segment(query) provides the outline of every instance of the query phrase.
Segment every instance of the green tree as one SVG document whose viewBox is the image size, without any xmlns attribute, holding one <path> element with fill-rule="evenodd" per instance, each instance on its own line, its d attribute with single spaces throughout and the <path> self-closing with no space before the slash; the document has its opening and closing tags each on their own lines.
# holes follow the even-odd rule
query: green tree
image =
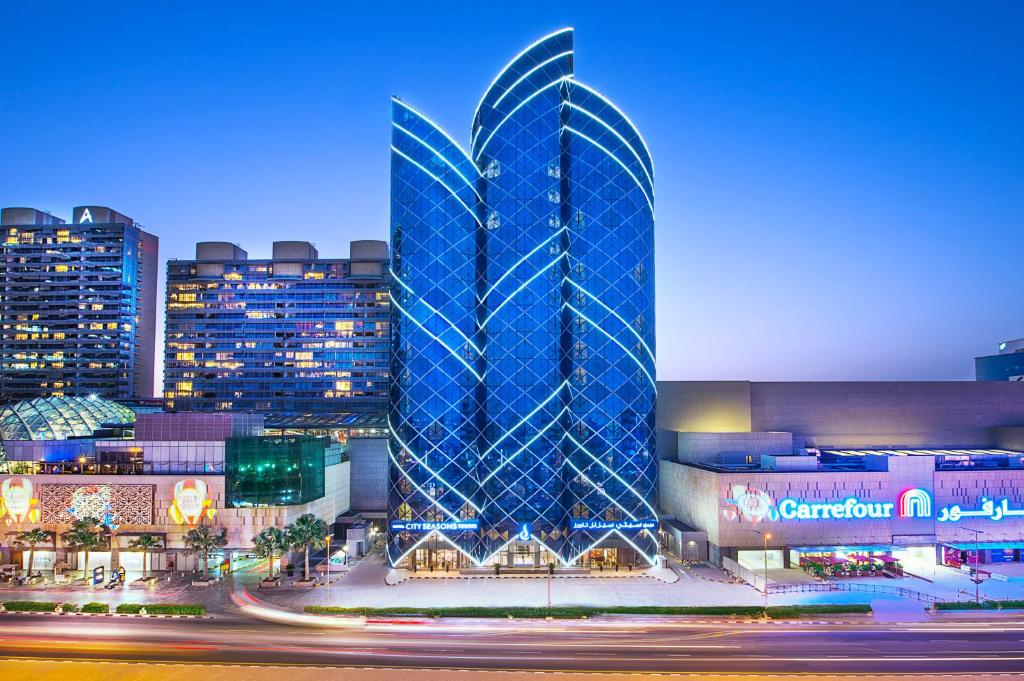
<svg viewBox="0 0 1024 681">
<path fill-rule="evenodd" d="M 106 534 L 106 529 L 98 519 L 93 517 L 88 517 L 81 519 L 75 520 L 70 529 L 61 535 L 61 539 L 65 546 L 84 552 L 84 558 L 82 570 L 83 579 L 87 576 L 90 553 L 103 545 Z"/>
<path fill-rule="evenodd" d="M 274 560 L 282 555 L 288 548 L 288 541 L 285 532 L 276 527 L 268 527 L 253 537 L 253 541 L 256 555 L 260 558 L 264 558 L 268 559 L 269 569 L 269 578 L 273 578 L 274 570 Z"/>
<path fill-rule="evenodd" d="M 147 566 L 147 559 L 152 551 L 162 547 L 162 539 L 155 535 L 146 533 L 138 536 L 130 541 L 130 546 L 135 549 L 141 549 L 143 556 L 143 578 L 147 575 L 148 571 Z"/>
<path fill-rule="evenodd" d="M 185 555 L 195 555 L 200 558 L 202 566 L 202 580 L 208 579 L 208 559 L 215 551 L 227 545 L 227 528 L 220 528 L 219 532 L 205 525 L 201 525 L 188 531 L 183 538 L 183 542 L 186 548 Z"/>
<path fill-rule="evenodd" d="M 305 513 L 296 518 L 286 529 L 286 539 L 289 546 L 294 549 L 304 551 L 304 580 L 309 581 L 309 560 L 311 548 L 319 549 L 325 546 L 325 536 L 329 530 L 328 524 L 323 520 L 310 513 Z"/>
<path fill-rule="evenodd" d="M 29 557 L 27 569 L 27 576 L 31 576 L 34 565 L 35 550 L 37 545 L 46 542 L 51 541 L 51 534 L 42 529 L 36 528 L 37 529 L 26 530 L 19 533 L 13 538 L 12 543 L 18 546 L 29 546 Z"/>
</svg>

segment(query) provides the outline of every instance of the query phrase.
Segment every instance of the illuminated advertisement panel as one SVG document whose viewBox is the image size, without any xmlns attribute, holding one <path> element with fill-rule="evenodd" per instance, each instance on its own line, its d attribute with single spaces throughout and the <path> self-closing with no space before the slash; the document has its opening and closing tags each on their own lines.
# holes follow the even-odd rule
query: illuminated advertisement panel
<svg viewBox="0 0 1024 681">
<path fill-rule="evenodd" d="M 4 519 L 9 524 L 14 523 L 19 525 L 25 521 L 36 522 L 39 516 L 38 501 L 34 495 L 32 481 L 22 477 L 11 477 L 0 482 L 0 519 Z"/>
<path fill-rule="evenodd" d="M 215 513 L 209 493 L 208 486 L 202 479 L 186 479 L 177 482 L 174 487 L 172 502 L 168 512 L 173 521 L 178 525 L 186 524 L 191 527 L 199 523 L 204 515 L 212 520 Z"/>
<path fill-rule="evenodd" d="M 70 524 L 76 520 L 93 517 L 109 526 L 124 525 L 148 525 L 153 523 L 153 486 L 134 484 L 42 484 L 39 489 L 41 523 Z"/>
</svg>

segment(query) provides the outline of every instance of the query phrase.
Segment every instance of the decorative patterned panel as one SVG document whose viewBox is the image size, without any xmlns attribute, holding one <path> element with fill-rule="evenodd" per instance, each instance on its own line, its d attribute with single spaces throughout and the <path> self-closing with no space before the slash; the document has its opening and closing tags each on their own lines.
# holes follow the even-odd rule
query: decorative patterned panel
<svg viewBox="0 0 1024 681">
<path fill-rule="evenodd" d="M 70 524 L 76 520 L 91 517 L 97 518 L 109 525 L 148 525 L 153 523 L 153 486 L 140 484 L 42 484 L 40 493 L 41 523 Z"/>
</svg>

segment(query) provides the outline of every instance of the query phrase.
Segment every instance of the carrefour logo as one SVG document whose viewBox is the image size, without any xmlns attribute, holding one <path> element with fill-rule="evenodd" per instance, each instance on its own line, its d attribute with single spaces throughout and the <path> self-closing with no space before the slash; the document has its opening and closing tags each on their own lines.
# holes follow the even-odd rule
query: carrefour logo
<svg viewBox="0 0 1024 681">
<path fill-rule="evenodd" d="M 931 518 L 932 514 L 932 499 L 930 494 L 925 490 L 918 488 L 913 488 L 902 491 L 898 498 L 899 516 L 902 518 Z"/>
<path fill-rule="evenodd" d="M 917 488 L 911 488 L 900 493 L 896 503 L 867 501 L 862 501 L 855 497 L 849 497 L 839 502 L 807 502 L 789 498 L 781 500 L 778 504 L 778 513 L 780 518 L 786 520 L 866 519 L 891 519 L 896 511 L 899 518 L 932 518 L 932 497 L 927 491 Z"/>
</svg>

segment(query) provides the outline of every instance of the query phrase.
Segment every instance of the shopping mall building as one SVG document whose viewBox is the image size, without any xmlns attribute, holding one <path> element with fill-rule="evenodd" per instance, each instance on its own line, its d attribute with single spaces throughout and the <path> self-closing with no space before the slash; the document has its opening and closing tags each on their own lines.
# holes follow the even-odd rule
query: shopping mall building
<svg viewBox="0 0 1024 681">
<path fill-rule="evenodd" d="M 133 539 L 146 533 L 159 537 L 162 549 L 152 553 L 151 570 L 192 570 L 197 560 L 184 554 L 183 535 L 198 524 L 227 529 L 227 546 L 210 560 L 213 566 L 251 554 L 253 536 L 268 526 L 284 527 L 302 513 L 312 513 L 332 524 L 351 513 L 355 485 L 357 502 L 382 517 L 386 486 L 382 469 L 384 444 L 379 427 L 360 423 L 333 429 L 319 422 L 313 435 L 298 428 L 296 423 L 268 425 L 262 415 L 241 413 L 136 413 L 127 407 L 98 398 L 67 397 L 30 400 L 5 406 L 0 416 L 0 565 L 24 565 L 29 550 L 10 541 L 26 529 L 43 528 L 52 539 L 36 548 L 34 568 L 42 571 L 82 569 L 83 554 L 62 541 L 61 536 L 77 519 L 96 518 L 113 531 L 103 547 L 89 554 L 89 567 L 121 565 L 129 572 L 142 571 L 143 554 L 130 546 Z M 351 546 L 341 540 L 335 546 L 362 555 L 366 534 L 356 532 Z M 339 538 L 346 537 L 345 528 L 339 528 Z"/>
<path fill-rule="evenodd" d="M 660 505 L 663 511 L 662 534 L 667 550 L 684 558 L 709 560 L 737 572 L 801 566 L 811 561 L 828 566 L 855 561 L 908 567 L 1021 561 L 1024 542 L 1024 391 L 1018 383 L 948 382 L 781 383 L 713 382 L 663 382 L 659 384 Z"/>
</svg>

